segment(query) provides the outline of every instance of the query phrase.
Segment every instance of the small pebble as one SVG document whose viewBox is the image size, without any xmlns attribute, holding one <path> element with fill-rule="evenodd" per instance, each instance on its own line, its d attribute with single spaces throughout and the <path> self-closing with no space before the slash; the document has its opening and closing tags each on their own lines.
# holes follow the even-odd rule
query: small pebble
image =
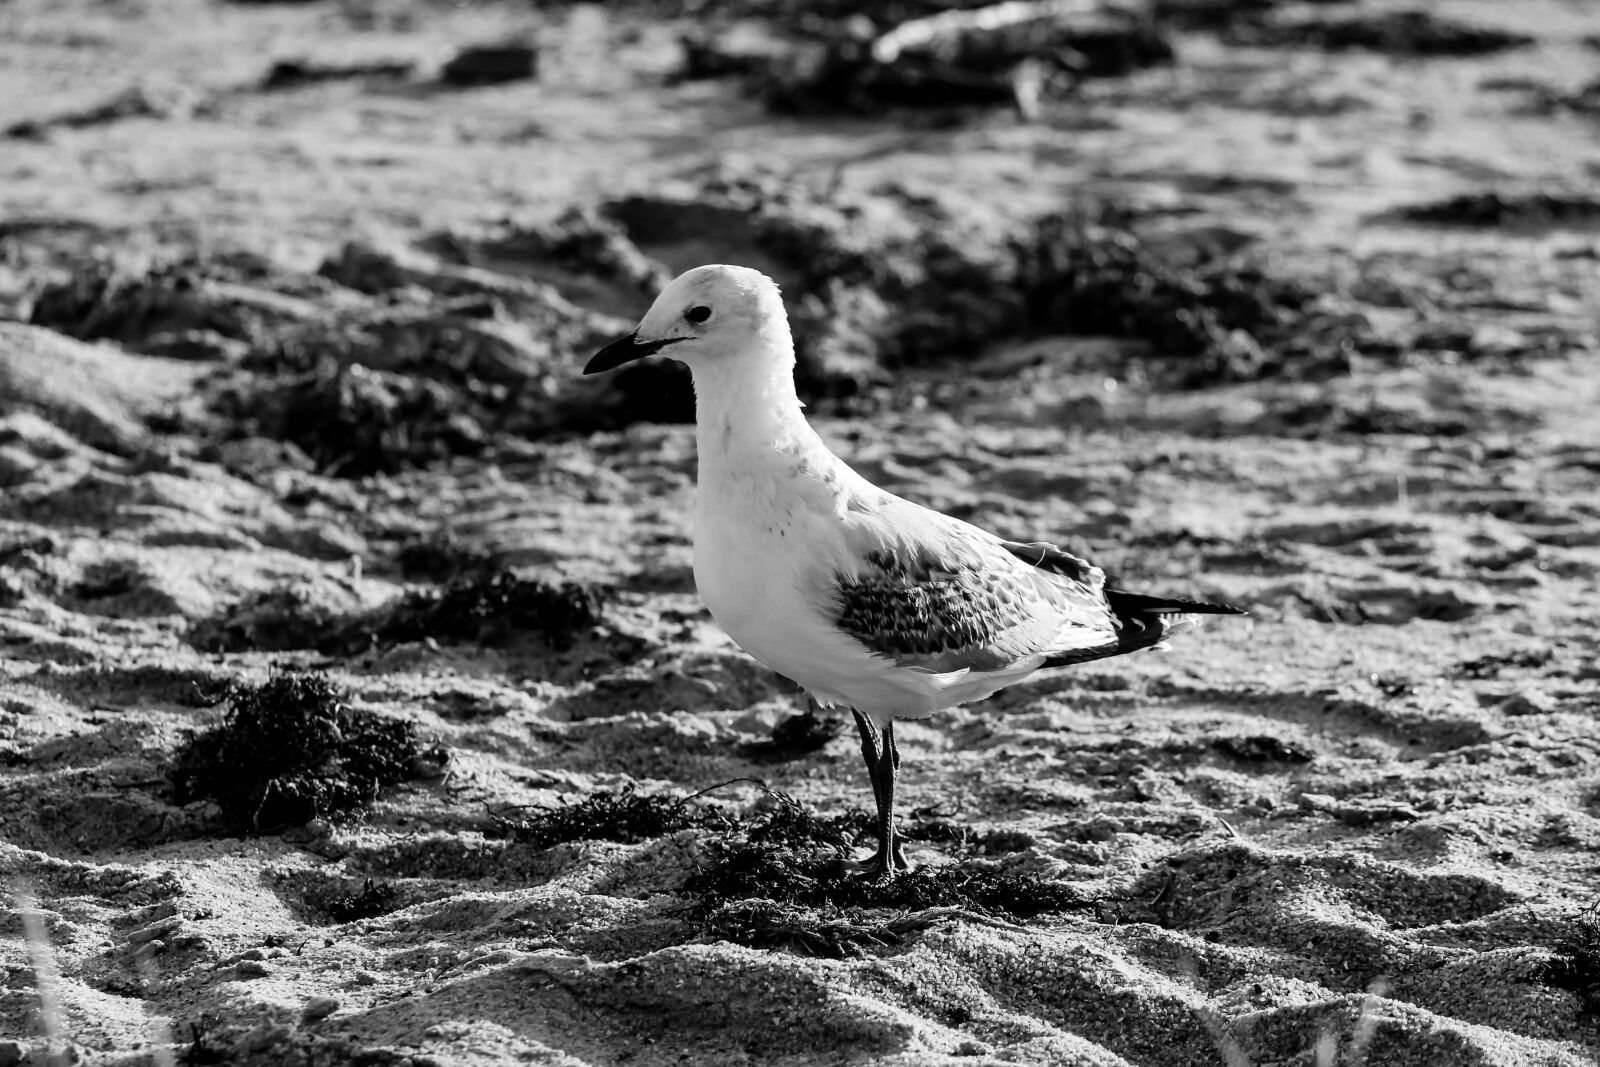
<svg viewBox="0 0 1600 1067">
<path fill-rule="evenodd" d="M 274 972 L 274 968 L 262 961 L 250 959 L 244 959 L 237 963 L 235 967 L 236 975 L 240 978 L 257 978 L 269 976 Z"/>
</svg>

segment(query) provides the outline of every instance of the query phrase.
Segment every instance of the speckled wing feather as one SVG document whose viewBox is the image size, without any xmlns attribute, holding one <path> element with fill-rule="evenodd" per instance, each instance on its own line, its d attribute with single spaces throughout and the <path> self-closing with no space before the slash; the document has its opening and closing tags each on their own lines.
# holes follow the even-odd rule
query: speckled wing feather
<svg viewBox="0 0 1600 1067">
<path fill-rule="evenodd" d="M 1101 592 L 1104 577 L 1098 569 L 1049 545 L 1004 542 L 970 525 L 898 500 L 897 505 L 872 516 L 856 515 L 850 534 L 855 558 L 836 576 L 834 623 L 869 649 L 904 666 L 936 672 L 1002 670 L 1030 658 L 1104 646 L 1116 642 L 1117 624 Z"/>
</svg>

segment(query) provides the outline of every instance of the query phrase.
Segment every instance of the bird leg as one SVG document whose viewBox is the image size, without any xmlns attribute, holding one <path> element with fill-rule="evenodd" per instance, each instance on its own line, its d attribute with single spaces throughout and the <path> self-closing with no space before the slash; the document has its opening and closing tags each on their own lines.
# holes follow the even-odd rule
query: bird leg
<svg viewBox="0 0 1600 1067">
<path fill-rule="evenodd" d="M 879 731 L 871 718 L 852 708 L 852 714 L 855 720 L 861 740 L 861 751 L 866 764 L 876 800 L 880 791 L 878 767 L 881 752 Z"/>
<path fill-rule="evenodd" d="M 881 736 L 876 725 L 870 717 L 852 709 L 861 738 L 862 752 L 872 784 L 876 803 L 879 846 L 877 853 L 864 864 L 868 871 L 884 876 L 911 868 L 896 837 L 893 813 L 896 777 L 899 766 L 899 755 L 894 739 L 892 721 L 885 726 Z"/>
<path fill-rule="evenodd" d="M 900 764 L 900 759 L 894 736 L 893 721 L 884 726 L 884 743 L 878 775 L 881 785 L 878 798 L 880 834 L 880 850 L 874 861 L 879 868 L 886 873 L 911 870 L 911 865 L 905 856 L 895 831 L 894 810 L 896 779 Z"/>
</svg>

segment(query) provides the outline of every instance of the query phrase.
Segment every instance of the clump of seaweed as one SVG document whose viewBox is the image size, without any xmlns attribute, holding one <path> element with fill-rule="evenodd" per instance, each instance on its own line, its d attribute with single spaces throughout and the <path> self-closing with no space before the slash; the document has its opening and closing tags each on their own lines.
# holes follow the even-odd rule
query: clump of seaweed
<svg viewBox="0 0 1600 1067">
<path fill-rule="evenodd" d="M 1213 748 L 1235 759 L 1250 763 L 1280 762 L 1302 764 L 1313 762 L 1316 753 L 1305 745 L 1268 735 L 1218 737 L 1212 743 Z"/>
<path fill-rule="evenodd" d="M 274 652 L 318 647 L 329 640 L 329 635 L 337 632 L 341 624 L 341 607 L 318 598 L 319 589 L 306 585 L 287 585 L 252 593 L 213 616 L 199 621 L 190 630 L 189 641 L 196 647 L 209 652 L 265 651 Z"/>
<path fill-rule="evenodd" d="M 1600 1015 L 1600 904 L 1590 906 L 1578 919 L 1573 933 L 1556 946 L 1554 957 L 1542 966 L 1539 978 L 1545 986 L 1573 992 L 1579 999 L 1583 1013 L 1591 1016 Z"/>
<path fill-rule="evenodd" d="M 745 824 L 745 838 L 749 844 L 761 848 L 773 848 L 789 850 L 807 850 L 830 849 L 841 853 L 872 827 L 871 817 L 860 808 L 851 808 L 836 816 L 820 816 L 807 809 L 789 794 L 774 790 L 769 792 L 768 806 Z"/>
<path fill-rule="evenodd" d="M 492 572 L 498 562 L 496 555 L 483 547 L 466 542 L 450 531 L 437 531 L 407 540 L 399 546 L 396 558 L 402 577 L 409 581 L 449 581 L 463 576 Z"/>
<path fill-rule="evenodd" d="M 842 959 L 862 956 L 873 950 L 890 949 L 903 945 L 911 934 L 927 928 L 949 912 L 903 914 L 882 922 L 865 922 L 853 919 L 835 909 L 818 910 L 764 899 L 727 902 L 711 909 L 700 923 L 701 936 L 756 948 L 824 958 Z"/>
<path fill-rule="evenodd" d="M 867 908 L 922 909 L 955 906 L 990 914 L 1022 919 L 1090 907 L 1094 902 L 1074 886 L 1030 875 L 950 865 L 920 868 L 886 881 L 849 877 L 820 883 L 832 903 Z"/>
<path fill-rule="evenodd" d="M 989 831 L 980 831 L 971 826 L 952 822 L 942 818 L 919 818 L 915 812 L 911 817 L 899 827 L 898 835 L 902 840 L 951 844 L 958 847 L 978 849 L 990 853 L 1023 851 L 1035 843 L 1033 836 L 1024 831 L 1006 829 Z"/>
<path fill-rule="evenodd" d="M 604 589 L 572 582 L 553 584 L 490 565 L 485 559 L 482 566 L 441 588 L 412 590 L 374 611 L 351 611 L 347 605 L 321 603 L 312 588 L 289 586 L 254 594 L 215 617 L 199 622 L 189 634 L 192 644 L 210 651 L 281 651 L 313 648 L 330 655 L 349 655 L 370 649 L 373 645 L 431 640 L 440 642 L 504 645 L 523 632 L 537 635 L 547 646 L 561 651 L 570 648 L 578 636 L 603 622 Z"/>
<path fill-rule="evenodd" d="M 682 892 L 696 900 L 689 913 L 703 935 L 757 947 L 837 957 L 899 944 L 906 935 L 950 914 L 1021 919 L 1093 906 L 1095 902 L 1070 885 L 1029 875 L 954 865 L 921 868 L 885 879 L 864 876 L 846 858 L 847 849 L 870 828 L 871 818 L 859 809 L 828 817 L 814 815 L 784 793 L 772 793 L 772 805 L 743 824 L 742 839 L 713 846 L 713 858 L 686 881 Z M 901 912 L 888 919 L 862 912 Z"/>
<path fill-rule="evenodd" d="M 1292 339 L 1315 294 L 1296 281 L 1274 278 L 1256 266 L 1228 256 L 1202 257 L 1192 264 L 1175 263 L 1151 252 L 1132 231 L 1120 226 L 1089 225 L 1080 217 L 1062 214 L 1040 218 L 1029 236 L 1016 243 L 1017 283 L 1024 297 L 1027 324 L 1031 331 L 1124 337 L 1145 341 L 1156 354 L 1194 357 L 1198 362 L 1189 376 L 1197 382 L 1257 377 L 1267 370 L 1265 349 Z"/>
<path fill-rule="evenodd" d="M 414 724 L 350 707 L 341 691 L 322 674 L 277 674 L 261 685 L 234 684 L 227 691 L 228 710 L 221 724 L 193 735 L 179 752 L 169 775 L 178 804 L 204 798 L 216 802 L 233 829 L 262 832 L 348 814 L 373 804 L 384 787 L 415 777 L 429 753 L 420 742 Z"/>
<path fill-rule="evenodd" d="M 516 633 L 535 633 L 557 651 L 570 648 L 578 634 L 598 626 L 603 620 L 604 593 L 599 587 L 573 582 L 554 584 L 501 569 L 457 579 L 442 590 L 416 590 L 406 593 L 367 633 L 379 642 L 402 642 L 432 639 L 444 642 L 505 643 Z"/>
<path fill-rule="evenodd" d="M 702 911 L 733 900 L 762 899 L 800 906 L 911 910 L 954 906 L 981 913 L 1023 919 L 1090 906 L 1094 902 L 1070 885 L 1029 875 L 951 865 L 920 868 L 883 879 L 862 876 L 843 860 L 842 848 L 830 855 L 812 849 L 798 849 L 748 841 L 723 847 L 717 859 L 693 875 L 683 887 L 686 893 L 700 898 Z"/>
<path fill-rule="evenodd" d="M 1600 199 L 1588 195 L 1547 192 L 1510 193 L 1494 191 L 1459 194 L 1449 198 L 1401 207 L 1398 213 L 1401 218 L 1414 222 L 1471 227 L 1545 226 L 1572 223 L 1588 223 L 1600 219 Z"/>
<path fill-rule="evenodd" d="M 338 924 L 376 917 L 394 911 L 399 905 L 399 893 L 392 883 L 376 881 L 369 876 L 358 891 L 331 891 L 314 902 L 329 918 Z"/>
<path fill-rule="evenodd" d="M 826 816 L 816 814 L 785 793 L 768 789 L 764 804 L 753 816 L 733 816 L 720 809 L 690 807 L 704 792 L 685 796 L 639 793 L 631 784 L 617 791 L 595 791 L 576 803 L 532 809 L 514 817 L 495 816 L 503 834 L 539 849 L 570 841 L 601 840 L 634 843 L 691 829 L 710 828 L 735 838 L 711 843 L 711 859 L 686 881 L 681 892 L 692 899 L 688 914 L 702 935 L 759 947 L 838 957 L 899 943 L 907 934 L 951 913 L 1018 919 L 1091 907 L 1096 903 L 1073 886 L 1029 875 L 951 865 L 924 868 L 883 879 L 865 877 L 845 858 L 848 851 L 872 826 L 871 816 L 857 808 Z M 863 912 L 896 911 L 896 917 L 864 916 Z M 949 839 L 971 840 L 975 836 L 962 831 Z M 996 847 L 1009 842 L 996 834 Z"/>
<path fill-rule="evenodd" d="M 1452 671 L 1459 676 L 1471 679 L 1496 679 L 1504 669 L 1533 669 L 1545 666 L 1555 658 L 1555 650 L 1548 648 L 1532 648 L 1505 653 L 1492 653 L 1457 663 Z"/>
<path fill-rule="evenodd" d="M 218 1018 L 212 1012 L 202 1012 L 197 1018 L 188 1022 L 186 1026 L 190 1044 L 177 1052 L 177 1061 L 185 1067 L 209 1067 L 230 1062 L 231 1050 L 218 1043 Z"/>
<path fill-rule="evenodd" d="M 176 1052 L 176 1061 L 184 1067 L 208 1067 L 212 1065 L 285 1064 L 308 1065 L 360 1064 L 364 1067 L 388 1067 L 403 1059 L 399 1053 L 381 1049 L 372 1049 L 353 1039 L 318 1033 L 316 1028 L 264 1021 L 253 1024 L 225 1023 L 210 1013 L 202 1013 L 198 1020 L 189 1022 L 186 1026 L 190 1043 Z"/>
<path fill-rule="evenodd" d="M 471 413 L 475 408 L 457 387 L 420 377 L 351 364 L 327 364 L 309 372 L 285 376 L 256 387 L 234 404 L 238 415 L 254 423 L 260 435 L 297 444 L 325 473 L 354 478 L 399 471 L 483 451 L 489 434 Z"/>
<path fill-rule="evenodd" d="M 690 797 L 639 793 L 631 782 L 618 791 L 595 791 L 577 803 L 550 807 L 532 806 L 533 812 L 512 818 L 495 816 L 502 832 L 516 841 L 538 848 L 547 848 L 560 843 L 583 840 L 606 840 L 624 843 L 634 843 L 696 827 L 728 825 L 726 817 L 714 809 L 689 808 Z"/>
<path fill-rule="evenodd" d="M 744 746 L 744 754 L 749 758 L 762 761 L 775 762 L 795 759 L 821 750 L 842 732 L 842 723 L 838 718 L 818 715 L 814 707 L 808 707 L 805 712 L 788 716 L 774 726 L 768 739 Z"/>
<path fill-rule="evenodd" d="M 226 263 L 190 260 L 160 265 L 140 274 L 102 261 L 86 264 L 65 280 L 46 287 L 35 301 L 29 321 L 83 340 L 108 339 L 139 347 L 163 337 L 203 330 L 230 339 L 256 344 L 274 329 L 298 320 L 305 311 L 294 301 L 254 286 L 241 270 Z"/>
<path fill-rule="evenodd" d="M 1247 22 L 1236 25 L 1226 36 L 1235 43 L 1271 47 L 1312 47 L 1327 51 L 1371 51 L 1390 55 L 1429 57 L 1486 55 L 1532 44 L 1535 38 L 1518 33 L 1441 17 L 1422 10 L 1363 13 L 1339 18 L 1314 17 L 1288 21 Z"/>
<path fill-rule="evenodd" d="M 771 739 L 774 745 L 780 749 L 789 752 L 806 753 L 820 750 L 841 733 L 842 723 L 838 718 L 827 718 L 817 715 L 814 709 L 808 709 L 805 713 L 785 718 L 773 728 Z"/>
</svg>

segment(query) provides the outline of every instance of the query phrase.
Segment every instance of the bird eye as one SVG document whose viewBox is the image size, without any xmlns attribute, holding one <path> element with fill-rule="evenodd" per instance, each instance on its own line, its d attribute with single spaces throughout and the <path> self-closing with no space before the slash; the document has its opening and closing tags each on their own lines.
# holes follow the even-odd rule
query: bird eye
<svg viewBox="0 0 1600 1067">
<path fill-rule="evenodd" d="M 684 314 L 685 319 L 692 324 L 700 324 L 704 323 L 710 319 L 712 315 L 712 309 L 706 306 L 700 305 L 689 308 Z"/>
</svg>

